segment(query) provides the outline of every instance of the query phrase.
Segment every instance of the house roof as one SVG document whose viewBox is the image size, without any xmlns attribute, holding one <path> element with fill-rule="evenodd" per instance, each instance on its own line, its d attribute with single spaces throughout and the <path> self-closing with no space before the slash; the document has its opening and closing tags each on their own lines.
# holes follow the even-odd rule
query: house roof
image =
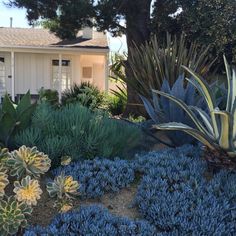
<svg viewBox="0 0 236 236">
<path fill-rule="evenodd" d="M 84 39 L 82 36 L 82 31 L 79 31 L 76 39 L 72 40 L 62 40 L 46 29 L 30 28 L 6 28 L 2 27 L 0 30 L 0 47 L 37 47 L 41 48 L 46 47 L 52 47 L 83 48 L 101 48 L 108 49 L 108 43 L 107 38 L 105 34 L 101 32 L 94 31 L 93 35 L 93 39 Z"/>
</svg>

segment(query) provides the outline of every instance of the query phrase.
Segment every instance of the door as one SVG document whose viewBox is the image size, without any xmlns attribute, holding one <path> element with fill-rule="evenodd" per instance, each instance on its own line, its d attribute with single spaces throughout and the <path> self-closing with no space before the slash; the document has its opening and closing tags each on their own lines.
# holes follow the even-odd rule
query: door
<svg viewBox="0 0 236 236">
<path fill-rule="evenodd" d="M 5 63 L 5 59 L 4 57 L 0 57 L 0 97 L 4 96 L 4 95 L 6 91 L 6 86 L 5 88 L 6 82 L 6 72 Z"/>
</svg>

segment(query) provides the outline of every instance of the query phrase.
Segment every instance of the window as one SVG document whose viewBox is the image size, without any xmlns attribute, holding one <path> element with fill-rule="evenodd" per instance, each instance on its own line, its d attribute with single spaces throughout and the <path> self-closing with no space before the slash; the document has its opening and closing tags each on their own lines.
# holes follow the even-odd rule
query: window
<svg viewBox="0 0 236 236">
<path fill-rule="evenodd" d="M 62 77 L 61 86 L 62 86 L 61 90 L 63 91 L 70 88 L 71 84 L 71 64 L 70 60 L 62 60 Z M 60 81 L 59 80 L 59 60 L 52 60 L 52 77 L 53 89 L 59 90 Z"/>
<path fill-rule="evenodd" d="M 4 94 L 2 93 L 5 93 L 5 65 L 4 61 L 5 63 L 5 58 L 1 57 L 0 57 L 0 96 Z"/>
<path fill-rule="evenodd" d="M 92 79 L 92 67 L 83 67 L 82 70 L 82 77 L 86 79 Z"/>
</svg>

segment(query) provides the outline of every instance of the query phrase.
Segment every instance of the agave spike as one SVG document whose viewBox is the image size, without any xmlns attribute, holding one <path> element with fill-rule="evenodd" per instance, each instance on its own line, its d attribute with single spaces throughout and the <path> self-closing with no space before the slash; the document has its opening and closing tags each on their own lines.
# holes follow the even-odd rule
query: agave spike
<svg viewBox="0 0 236 236">
<path fill-rule="evenodd" d="M 212 93 L 211 90 L 210 86 L 193 71 L 185 66 L 182 67 L 191 74 L 195 80 L 186 79 L 193 84 L 203 97 L 204 97 L 207 104 L 210 112 L 213 125 L 215 136 L 217 138 L 219 137 L 219 133 L 218 129 L 217 122 L 215 115 L 212 113 L 211 112 L 212 111 L 216 108 L 216 102 Z"/>
<path fill-rule="evenodd" d="M 202 133 L 196 129 L 194 129 L 191 127 L 187 125 L 181 123 L 173 122 L 169 122 L 171 123 L 167 123 L 154 126 L 155 127 L 159 129 L 166 130 L 177 130 L 182 131 L 194 137 L 201 142 L 206 144 L 209 148 L 213 149 L 212 150 L 217 148 L 217 145 L 211 143 L 211 139 L 206 135 Z"/>
<path fill-rule="evenodd" d="M 230 113 L 225 111 L 225 112 L 220 111 L 216 110 L 217 111 L 213 111 L 215 115 L 219 115 L 221 120 L 221 129 L 219 137 L 219 144 L 223 149 L 227 150 L 231 148 L 232 148 L 231 140 L 232 140 L 230 136 L 231 120 L 231 115 Z"/>
<path fill-rule="evenodd" d="M 180 106 L 190 117 L 194 123 L 198 128 L 201 131 L 208 134 L 210 133 L 208 132 L 197 118 L 196 116 L 191 110 L 183 101 L 179 99 L 174 97 L 174 96 L 168 94 L 157 90 L 154 90 L 152 91 L 167 98 L 171 100 Z"/>
<path fill-rule="evenodd" d="M 209 118 L 208 114 L 206 112 L 199 108 L 194 106 L 189 106 L 190 108 L 191 109 L 195 111 L 199 114 L 203 121 L 210 134 L 212 135 L 213 138 L 214 136 L 214 131 L 212 127 L 211 120 Z"/>
</svg>

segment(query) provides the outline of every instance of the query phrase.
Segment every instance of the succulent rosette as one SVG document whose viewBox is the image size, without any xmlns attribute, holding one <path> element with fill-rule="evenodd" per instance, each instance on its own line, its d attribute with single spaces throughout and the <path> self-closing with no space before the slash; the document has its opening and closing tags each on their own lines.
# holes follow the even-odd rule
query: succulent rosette
<svg viewBox="0 0 236 236">
<path fill-rule="evenodd" d="M 22 182 L 16 181 L 14 183 L 14 187 L 15 187 L 13 191 L 16 193 L 16 199 L 20 202 L 25 202 L 28 206 L 35 205 L 33 206 L 37 205 L 37 201 L 39 200 L 42 193 L 38 180 L 33 179 L 32 180 L 30 176 L 27 176 L 20 181 Z"/>
</svg>

